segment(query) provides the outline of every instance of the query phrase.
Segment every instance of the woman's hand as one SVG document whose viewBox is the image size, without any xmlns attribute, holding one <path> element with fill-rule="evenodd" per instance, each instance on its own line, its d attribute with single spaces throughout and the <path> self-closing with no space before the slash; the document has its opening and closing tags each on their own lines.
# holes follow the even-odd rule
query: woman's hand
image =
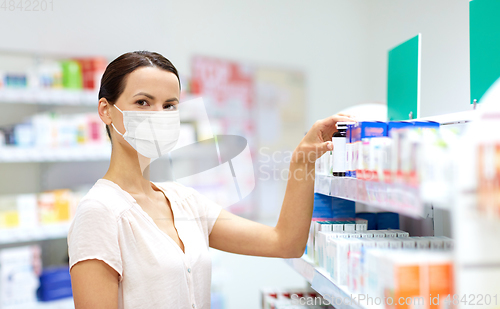
<svg viewBox="0 0 500 309">
<path fill-rule="evenodd" d="M 337 114 L 321 120 L 316 121 L 312 127 L 303 138 L 295 150 L 292 157 L 292 163 L 314 164 L 316 160 L 322 156 L 325 152 L 333 150 L 333 145 L 331 141 L 333 133 L 337 132 L 336 125 L 337 122 L 355 122 L 354 117 L 346 114 Z"/>
</svg>

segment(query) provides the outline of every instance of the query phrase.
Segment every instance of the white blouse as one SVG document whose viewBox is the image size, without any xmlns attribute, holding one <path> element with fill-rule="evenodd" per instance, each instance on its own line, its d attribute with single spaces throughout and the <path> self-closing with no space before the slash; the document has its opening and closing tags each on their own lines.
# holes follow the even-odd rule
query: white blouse
<svg viewBox="0 0 500 309">
<path fill-rule="evenodd" d="M 174 225 L 184 245 L 185 254 L 177 243 L 157 226 L 152 219 L 139 205 L 131 195 L 109 180 L 99 179 L 78 205 L 74 219 L 70 227 L 67 240 L 68 244 L 70 268 L 81 260 L 98 259 L 103 261 L 119 273 L 119 308 L 168 308 L 177 309 L 210 308 L 211 268 L 211 261 L 208 250 L 209 246 L 209 235 L 222 208 L 195 190 L 174 182 L 154 183 L 169 199 L 174 217 Z"/>
</svg>

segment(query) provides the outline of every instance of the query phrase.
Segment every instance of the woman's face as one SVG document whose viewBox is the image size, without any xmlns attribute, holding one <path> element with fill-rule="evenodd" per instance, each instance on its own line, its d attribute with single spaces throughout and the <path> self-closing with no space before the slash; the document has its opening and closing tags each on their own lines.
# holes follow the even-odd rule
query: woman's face
<svg viewBox="0 0 500 309">
<path fill-rule="evenodd" d="M 125 80 L 125 87 L 123 92 L 114 104 L 123 111 L 172 111 L 177 110 L 180 96 L 179 82 L 175 74 L 155 67 L 141 67 L 128 75 Z M 123 134 L 125 131 L 123 124 L 123 115 L 115 108 L 110 106 L 109 111 L 113 123 L 117 130 Z M 117 139 L 121 142 L 125 142 L 122 137 L 112 130 L 112 139 Z"/>
</svg>

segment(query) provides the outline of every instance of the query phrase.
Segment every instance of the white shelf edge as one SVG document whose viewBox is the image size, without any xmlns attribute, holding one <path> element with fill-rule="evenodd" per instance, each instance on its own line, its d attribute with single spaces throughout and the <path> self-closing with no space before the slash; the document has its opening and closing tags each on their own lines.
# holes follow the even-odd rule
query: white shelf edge
<svg viewBox="0 0 500 309">
<path fill-rule="evenodd" d="M 24 89 L 0 88 L 0 104 L 29 104 L 52 105 L 83 106 L 97 106 L 98 99 L 98 95 L 97 91 L 87 90 L 52 89 L 44 90 L 46 89 Z"/>
<path fill-rule="evenodd" d="M 6 306 L 6 308 L 15 309 L 24 309 L 28 308 L 33 309 L 75 309 L 73 297 L 68 297 L 59 299 L 48 301 L 39 301 Z"/>
<path fill-rule="evenodd" d="M 414 121 L 433 121 L 438 122 L 443 125 L 452 124 L 457 124 L 462 123 L 469 122 L 473 120 L 477 117 L 478 110 L 468 110 L 470 111 L 465 111 L 447 114 L 438 115 L 434 116 L 423 117 L 416 119 L 411 120 Z"/>
<path fill-rule="evenodd" d="M 7 245 L 25 242 L 37 241 L 53 239 L 58 239 L 67 237 L 67 236 L 71 222 L 60 222 L 62 223 L 57 223 L 42 225 L 32 228 L 8 228 L 0 229 L 0 245 Z"/>
<path fill-rule="evenodd" d="M 92 161 L 109 160 L 111 153 L 111 145 L 107 144 L 101 145 L 92 145 L 68 147 L 47 148 L 41 147 L 28 147 L 26 148 L 14 146 L 0 146 L 0 163 L 15 163 L 38 162 L 51 162 Z"/>
<path fill-rule="evenodd" d="M 388 211 L 395 212 L 416 218 L 427 217 L 425 202 L 430 202 L 423 199 L 419 188 L 402 185 L 390 184 L 381 182 L 369 181 L 354 178 L 344 177 L 336 177 L 316 174 L 315 183 L 315 193 L 319 193 L 325 195 L 361 203 Z M 441 206 L 437 202 L 435 206 Z"/>
<path fill-rule="evenodd" d="M 329 275 L 322 270 L 317 268 L 310 262 L 306 256 L 300 257 L 302 258 L 288 259 L 283 260 L 308 281 L 313 289 L 320 294 L 337 309 L 380 309 L 380 306 L 364 305 L 360 304 L 357 300 L 359 299 L 358 294 L 350 292 L 346 286 L 339 286 L 333 282 Z M 339 303 L 331 303 L 336 301 Z"/>
<path fill-rule="evenodd" d="M 66 298 L 45 302 L 37 301 L 35 309 L 75 309 L 73 297 L 68 297 Z"/>
</svg>

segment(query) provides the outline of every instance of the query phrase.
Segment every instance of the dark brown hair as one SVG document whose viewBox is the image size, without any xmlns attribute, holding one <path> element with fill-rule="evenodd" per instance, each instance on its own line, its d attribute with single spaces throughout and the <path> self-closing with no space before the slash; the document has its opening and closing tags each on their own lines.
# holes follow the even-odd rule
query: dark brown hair
<svg viewBox="0 0 500 309">
<path fill-rule="evenodd" d="M 110 104 L 114 104 L 118 99 L 125 89 L 126 79 L 128 75 L 137 69 L 143 67 L 156 67 L 175 74 L 179 82 L 179 90 L 181 88 L 179 75 L 177 70 L 171 62 L 160 54 L 155 52 L 143 51 L 135 51 L 133 52 L 125 53 L 109 63 L 102 77 L 98 96 L 99 100 L 104 97 Z M 109 126 L 105 126 L 109 137 L 111 137 Z"/>
</svg>

